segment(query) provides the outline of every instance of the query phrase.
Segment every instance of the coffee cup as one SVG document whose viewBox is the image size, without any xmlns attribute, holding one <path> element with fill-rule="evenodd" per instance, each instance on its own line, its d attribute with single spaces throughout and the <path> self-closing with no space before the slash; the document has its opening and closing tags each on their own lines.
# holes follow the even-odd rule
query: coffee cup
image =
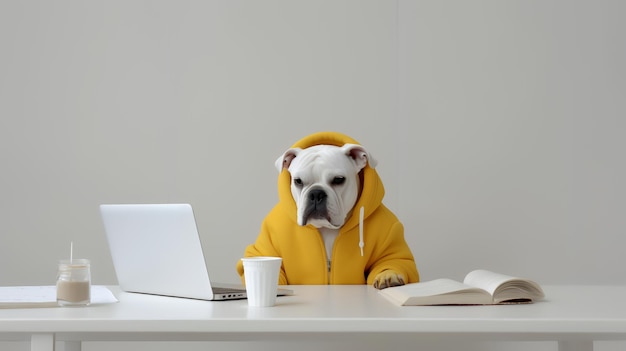
<svg viewBox="0 0 626 351">
<path fill-rule="evenodd" d="M 256 307 L 267 307 L 274 306 L 277 294 L 279 274 L 282 262 L 282 258 L 278 257 L 247 257 L 242 259 L 244 270 L 244 275 L 247 297 L 249 306 Z"/>
</svg>

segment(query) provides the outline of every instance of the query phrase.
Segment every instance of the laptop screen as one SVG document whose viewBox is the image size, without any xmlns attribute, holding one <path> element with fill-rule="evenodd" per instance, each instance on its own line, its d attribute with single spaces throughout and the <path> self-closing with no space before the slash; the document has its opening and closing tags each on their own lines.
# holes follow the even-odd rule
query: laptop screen
<svg viewBox="0 0 626 351">
<path fill-rule="evenodd" d="M 125 205 L 101 205 L 100 209 L 119 285 L 124 291 L 203 299 L 212 299 L 213 295 L 201 244 L 192 208 L 189 204 L 127 204 Z"/>
</svg>

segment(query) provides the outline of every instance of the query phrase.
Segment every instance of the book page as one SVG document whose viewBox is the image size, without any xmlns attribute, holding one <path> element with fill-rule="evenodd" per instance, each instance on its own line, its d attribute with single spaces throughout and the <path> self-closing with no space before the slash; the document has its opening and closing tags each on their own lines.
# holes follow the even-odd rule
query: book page
<svg viewBox="0 0 626 351">
<path fill-rule="evenodd" d="M 545 295 L 540 285 L 531 280 L 492 272 L 484 270 L 476 270 L 469 273 L 464 280 L 466 284 L 479 287 L 489 292 L 493 297 L 494 303 L 510 302 L 511 303 L 527 303 L 532 301 L 536 301 L 545 297 Z"/>
<path fill-rule="evenodd" d="M 444 278 L 434 280 L 401 286 L 395 287 L 399 292 L 405 293 L 407 297 L 417 297 L 438 295 L 453 292 L 461 291 L 472 287 L 457 281 Z"/>
<path fill-rule="evenodd" d="M 510 280 L 515 279 L 520 279 L 510 276 L 506 275 L 485 270 L 474 270 L 466 275 L 464 282 L 465 284 L 481 288 L 493 295 L 498 287 L 502 284 Z"/>
<path fill-rule="evenodd" d="M 393 287 L 381 290 L 380 293 L 386 296 L 400 305 L 421 305 L 444 304 L 487 304 L 491 303 L 491 298 L 484 290 L 464 284 L 460 282 L 443 278 L 430 281 L 416 283 Z"/>
</svg>

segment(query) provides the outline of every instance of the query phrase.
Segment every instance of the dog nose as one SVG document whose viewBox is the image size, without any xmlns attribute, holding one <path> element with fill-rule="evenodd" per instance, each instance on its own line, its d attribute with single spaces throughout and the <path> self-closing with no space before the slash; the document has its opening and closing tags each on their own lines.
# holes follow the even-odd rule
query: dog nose
<svg viewBox="0 0 626 351">
<path fill-rule="evenodd" d="M 326 201 L 327 195 L 323 190 L 312 190 L 309 194 L 308 198 L 311 205 L 315 205 L 316 207 L 323 204 Z"/>
</svg>

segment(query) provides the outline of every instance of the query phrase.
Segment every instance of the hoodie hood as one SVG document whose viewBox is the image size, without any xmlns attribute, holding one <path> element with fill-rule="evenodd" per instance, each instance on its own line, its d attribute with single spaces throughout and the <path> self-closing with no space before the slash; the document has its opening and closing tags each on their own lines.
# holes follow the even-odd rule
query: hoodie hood
<svg viewBox="0 0 626 351">
<path fill-rule="evenodd" d="M 362 232 L 362 224 L 382 203 L 384 195 L 384 187 L 380 178 L 375 169 L 375 161 L 368 155 L 368 164 L 360 171 L 361 183 L 361 189 L 359 197 L 349 217 L 339 231 L 346 231 L 351 229 L 359 225 Z M 317 145 L 332 145 L 341 147 L 346 144 L 361 144 L 349 136 L 335 132 L 319 132 L 305 137 L 293 144 L 291 148 L 299 148 L 303 149 Z M 278 177 L 279 206 L 288 218 L 295 223 L 297 223 L 297 207 L 291 193 L 291 175 L 287 169 L 282 169 Z"/>
</svg>

